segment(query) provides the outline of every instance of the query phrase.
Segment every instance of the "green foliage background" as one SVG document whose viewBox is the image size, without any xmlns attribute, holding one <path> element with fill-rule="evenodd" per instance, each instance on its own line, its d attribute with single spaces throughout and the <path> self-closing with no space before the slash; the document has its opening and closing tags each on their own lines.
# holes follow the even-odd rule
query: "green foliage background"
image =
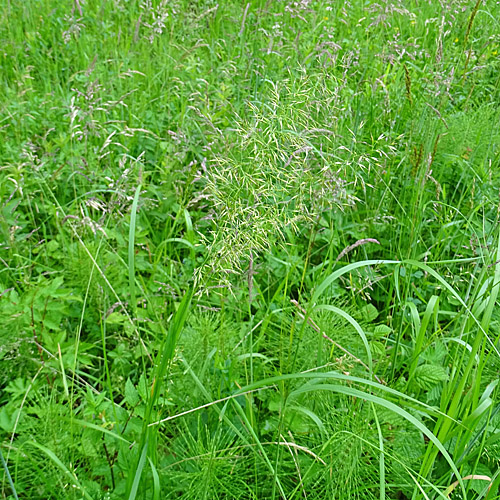
<svg viewBox="0 0 500 500">
<path fill-rule="evenodd" d="M 278 499 L 335 499 L 498 498 L 499 474 L 499 287 L 500 5 L 495 0 L 376 1 L 290 0 L 236 2 L 204 0 L 5 1 L 0 4 L 0 389 L 1 498 L 52 499 Z"/>
</svg>

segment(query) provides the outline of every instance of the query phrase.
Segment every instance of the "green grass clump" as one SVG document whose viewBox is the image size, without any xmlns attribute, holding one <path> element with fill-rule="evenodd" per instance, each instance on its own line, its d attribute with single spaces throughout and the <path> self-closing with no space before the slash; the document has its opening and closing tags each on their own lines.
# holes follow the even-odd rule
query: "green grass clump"
<svg viewBox="0 0 500 500">
<path fill-rule="evenodd" d="M 327 0 L 220 2 L 209 0 L 76 0 L 70 3 L 30 0 L 0 4 L 0 211 L 0 447 L 2 463 L 1 498 L 10 499 L 360 499 L 500 499 L 499 397 L 500 175 L 500 56 L 499 5 L 493 0 L 338 2 Z"/>
</svg>

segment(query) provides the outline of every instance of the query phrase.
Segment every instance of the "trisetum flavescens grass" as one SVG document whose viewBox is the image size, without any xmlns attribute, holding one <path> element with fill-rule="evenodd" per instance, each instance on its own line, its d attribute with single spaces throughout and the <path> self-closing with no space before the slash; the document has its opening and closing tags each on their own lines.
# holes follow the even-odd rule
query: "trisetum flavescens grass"
<svg viewBox="0 0 500 500">
<path fill-rule="evenodd" d="M 0 360 L 0 431 L 2 438 L 2 498 L 160 498 L 323 499 L 497 498 L 499 489 L 498 398 L 499 168 L 499 63 L 498 6 L 496 0 L 420 2 L 249 1 L 244 3 L 176 0 L 55 3 L 51 0 L 41 4 L 8 2 L 2 5 L 0 195 Z"/>
</svg>

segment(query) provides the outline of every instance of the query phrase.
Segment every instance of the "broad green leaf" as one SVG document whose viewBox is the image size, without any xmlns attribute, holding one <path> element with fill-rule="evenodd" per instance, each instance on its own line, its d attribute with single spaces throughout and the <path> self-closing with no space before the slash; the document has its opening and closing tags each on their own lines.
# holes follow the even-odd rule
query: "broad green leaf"
<svg viewBox="0 0 500 500">
<path fill-rule="evenodd" d="M 133 407 L 140 401 L 140 397 L 138 392 L 134 385 L 133 384 L 130 379 L 127 379 L 126 383 L 125 384 L 125 400 L 129 405 Z"/>
<path fill-rule="evenodd" d="M 448 376 L 445 368 L 441 366 L 434 365 L 428 364 L 424 364 L 419 366 L 415 369 L 414 377 L 414 381 L 418 387 L 424 390 L 429 390 L 440 382 L 447 380 Z"/>
</svg>

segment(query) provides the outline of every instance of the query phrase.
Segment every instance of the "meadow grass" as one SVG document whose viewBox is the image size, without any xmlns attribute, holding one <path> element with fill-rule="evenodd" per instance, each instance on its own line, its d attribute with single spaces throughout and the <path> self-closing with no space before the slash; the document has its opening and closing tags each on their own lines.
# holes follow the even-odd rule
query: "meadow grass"
<svg viewBox="0 0 500 500">
<path fill-rule="evenodd" d="M 75 0 L 71 2 L 5 0 L 0 6 L 0 159 L 0 416 L 1 498 L 18 499 L 408 499 L 500 499 L 500 406 L 498 382 L 500 363 L 498 291 L 500 284 L 500 5 L 495 0 L 383 1 L 288 0 L 243 2 L 203 0 Z"/>
</svg>

